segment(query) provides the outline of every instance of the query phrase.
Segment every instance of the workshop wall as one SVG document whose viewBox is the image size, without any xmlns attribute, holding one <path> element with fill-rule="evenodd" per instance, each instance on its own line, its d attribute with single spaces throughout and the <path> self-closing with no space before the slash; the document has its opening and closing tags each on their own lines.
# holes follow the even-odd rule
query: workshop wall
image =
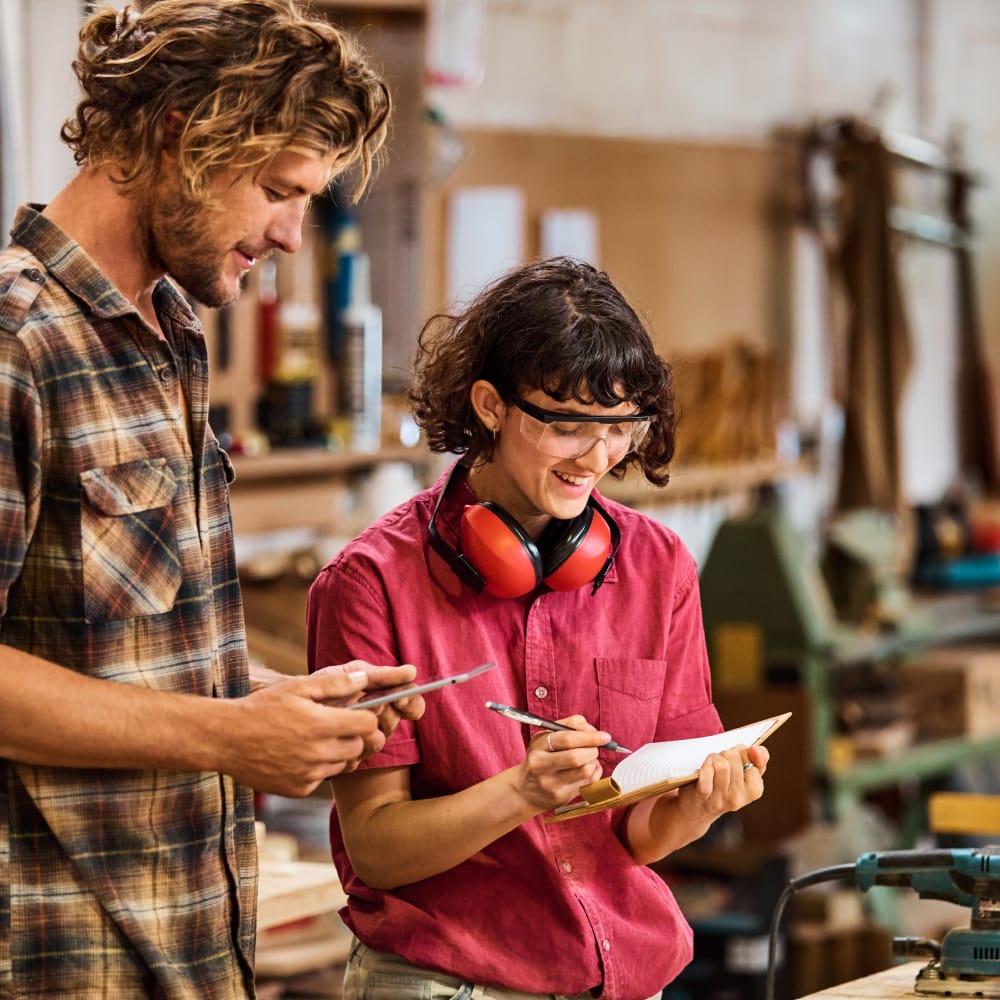
<svg viewBox="0 0 1000 1000">
<path fill-rule="evenodd" d="M 763 157 L 775 130 L 835 115 L 870 115 L 881 126 L 944 143 L 958 136 L 967 161 L 987 178 L 974 194 L 975 256 L 984 329 L 1000 326 L 1000 284 L 989 279 L 1000 261 L 1000 186 L 991 180 L 1000 158 L 1000 124 L 991 107 L 1000 82 L 1000 5 L 977 0 L 642 0 L 485 0 L 484 75 L 476 89 L 430 87 L 428 99 L 454 127 L 495 140 L 506 133 L 595 138 L 678 147 L 686 145 L 706 157 Z M 59 124 L 72 110 L 76 91 L 68 66 L 80 11 L 79 0 L 5 0 L 2 33 L 14 60 L 4 91 L 18 91 L 20 141 L 11 145 L 4 215 L 17 200 L 45 201 L 73 172 L 72 158 L 57 137 Z M 815 246 L 799 238 L 787 263 L 793 300 L 783 306 L 747 282 L 759 273 L 771 280 L 774 262 L 763 260 L 761 232 L 736 242 L 719 264 L 730 269 L 747 304 L 744 322 L 731 321 L 720 281 L 717 324 L 693 299 L 700 323 L 662 321 L 681 338 L 676 348 L 707 349 L 738 335 L 758 341 L 780 341 L 785 328 L 794 328 L 792 399 L 795 417 L 814 430 L 826 421 L 830 376 L 824 345 L 823 271 Z M 953 285 L 947 251 L 908 247 L 902 262 L 917 359 L 903 405 L 905 492 L 911 501 L 935 500 L 955 477 Z M 993 365 L 1000 368 L 1000 337 L 986 337 Z M 746 187 L 750 198 L 765 189 L 756 180 Z M 709 280 L 684 286 L 702 295 Z M 746 201 L 736 215 L 747 218 Z"/>
<path fill-rule="evenodd" d="M 976 234 L 974 254 L 984 331 L 1000 327 L 1000 286 L 990 278 L 1000 263 L 1000 186 L 992 181 L 993 165 L 1000 162 L 1000 125 L 990 99 L 1000 83 L 1000 4 L 938 0 L 790 0 L 702 2 L 698 0 L 638 0 L 611 5 L 599 0 L 487 0 L 483 81 L 475 90 L 432 89 L 431 98 L 456 128 L 493 132 L 588 135 L 718 147 L 746 159 L 748 147 L 771 145 L 776 128 L 805 126 L 814 120 L 846 115 L 868 117 L 880 127 L 946 144 L 958 140 L 965 162 L 985 175 L 971 204 Z M 957 476 L 953 262 L 947 249 L 912 244 L 902 253 L 901 269 L 914 343 L 914 365 L 902 406 L 904 493 L 914 503 L 937 500 Z M 810 240 L 796 239 L 788 264 L 792 301 L 787 304 L 796 341 L 792 353 L 794 414 L 814 431 L 828 418 L 829 359 L 824 352 L 826 324 L 822 265 Z M 731 326 L 704 329 L 705 314 L 684 329 L 698 347 L 709 347 L 733 335 Z M 745 330 L 750 337 L 780 338 L 781 314 L 771 311 L 768 330 Z M 746 266 L 737 232 L 727 265 L 736 271 Z M 1000 369 L 1000 337 L 986 335 L 992 367 Z"/>
</svg>

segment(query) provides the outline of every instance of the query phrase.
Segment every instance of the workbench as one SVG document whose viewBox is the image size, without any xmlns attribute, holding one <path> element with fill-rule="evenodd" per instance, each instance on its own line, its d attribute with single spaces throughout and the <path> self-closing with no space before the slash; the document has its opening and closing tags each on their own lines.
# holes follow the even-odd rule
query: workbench
<svg viewBox="0 0 1000 1000">
<path fill-rule="evenodd" d="M 912 1000 L 919 999 L 914 989 L 917 972 L 927 963 L 916 960 L 866 977 L 809 994 L 798 1000 Z"/>
</svg>

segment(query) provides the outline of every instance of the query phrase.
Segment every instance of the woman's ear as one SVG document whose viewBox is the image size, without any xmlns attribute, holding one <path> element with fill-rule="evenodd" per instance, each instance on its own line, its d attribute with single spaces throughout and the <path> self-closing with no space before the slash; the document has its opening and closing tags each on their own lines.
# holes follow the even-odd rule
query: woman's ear
<svg viewBox="0 0 1000 1000">
<path fill-rule="evenodd" d="M 494 386 L 486 380 L 477 380 L 470 389 L 470 401 L 479 419 L 490 432 L 497 432 L 507 413 L 507 406 Z"/>
</svg>

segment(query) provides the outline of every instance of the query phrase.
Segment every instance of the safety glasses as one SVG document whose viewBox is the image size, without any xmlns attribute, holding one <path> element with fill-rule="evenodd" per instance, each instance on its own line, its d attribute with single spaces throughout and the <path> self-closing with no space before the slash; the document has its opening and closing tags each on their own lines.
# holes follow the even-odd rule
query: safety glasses
<svg viewBox="0 0 1000 1000">
<path fill-rule="evenodd" d="M 510 400 L 521 412 L 521 435 L 541 452 L 551 457 L 566 459 L 576 459 L 586 454 L 600 441 L 604 442 L 609 461 L 616 462 L 638 447 L 648 431 L 653 414 L 636 414 L 625 417 L 566 413 L 546 410 L 513 395 Z"/>
</svg>

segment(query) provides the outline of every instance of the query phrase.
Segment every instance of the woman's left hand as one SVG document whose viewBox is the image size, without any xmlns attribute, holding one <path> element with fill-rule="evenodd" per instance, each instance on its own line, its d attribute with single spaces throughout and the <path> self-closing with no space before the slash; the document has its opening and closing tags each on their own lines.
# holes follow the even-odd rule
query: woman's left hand
<svg viewBox="0 0 1000 1000">
<path fill-rule="evenodd" d="M 710 823 L 726 812 L 736 811 L 761 797 L 764 790 L 763 778 L 769 758 L 769 750 L 760 746 L 749 747 L 736 747 L 723 752 L 710 754 L 700 769 L 697 781 L 680 789 L 678 795 L 680 812 L 700 813 Z"/>
<path fill-rule="evenodd" d="M 725 813 L 738 810 L 761 797 L 764 791 L 764 778 L 769 758 L 769 750 L 760 746 L 733 748 L 724 752 L 709 755 L 700 768 L 697 780 L 656 798 L 642 800 L 631 807 L 626 822 L 624 834 L 626 844 L 636 861 L 647 864 L 657 860 L 703 836 L 713 822 Z"/>
</svg>

